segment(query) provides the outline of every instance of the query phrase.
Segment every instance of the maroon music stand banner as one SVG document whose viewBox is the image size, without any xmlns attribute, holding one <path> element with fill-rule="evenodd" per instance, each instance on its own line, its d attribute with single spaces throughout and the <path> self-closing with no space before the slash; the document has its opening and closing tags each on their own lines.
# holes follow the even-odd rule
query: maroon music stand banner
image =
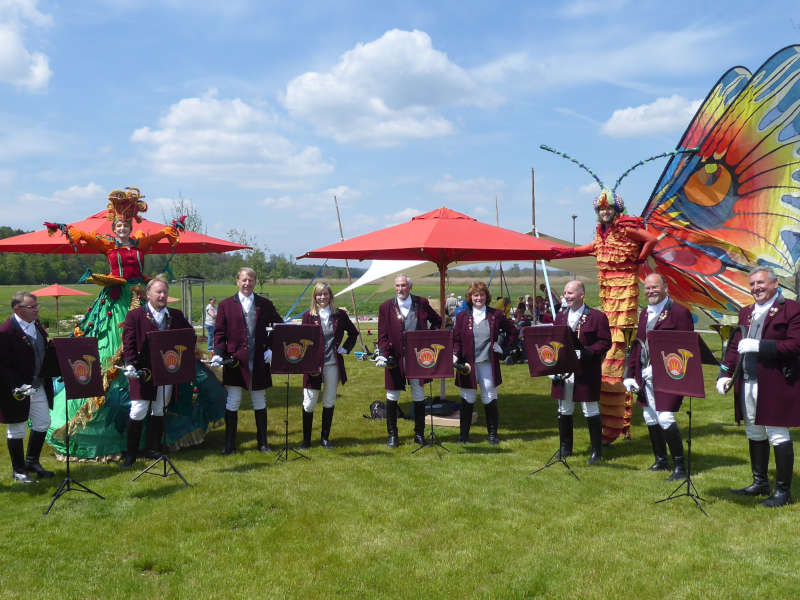
<svg viewBox="0 0 800 600">
<path fill-rule="evenodd" d="M 534 377 L 567 373 L 579 371 L 580 365 L 575 352 L 573 340 L 574 334 L 568 326 L 559 325 L 557 326 L 534 326 L 524 327 L 522 331 L 530 375 Z"/>
<path fill-rule="evenodd" d="M 67 399 L 84 398 L 103 396 L 105 392 L 103 384 L 102 370 L 99 356 L 97 339 L 93 337 L 73 337 L 71 338 L 55 338 L 53 341 L 58 362 L 65 387 L 65 395 Z"/>
<path fill-rule="evenodd" d="M 404 332 L 404 372 L 407 379 L 444 379 L 454 377 L 453 358 L 453 342 L 451 330 L 421 330 Z"/>
<path fill-rule="evenodd" d="M 195 329 L 185 328 L 181 329 L 148 332 L 147 336 L 150 354 L 150 365 L 153 383 L 157 386 L 187 383 L 193 380 L 195 376 Z"/>
<path fill-rule="evenodd" d="M 699 336 L 697 332 L 663 330 L 651 330 L 647 336 L 653 375 L 653 385 L 654 391 L 697 398 L 704 398 L 705 394 L 702 367 L 702 355 L 699 342 Z"/>
<path fill-rule="evenodd" d="M 271 374 L 320 374 L 324 363 L 324 345 L 321 327 L 317 325 L 306 325 L 276 324 L 271 335 L 273 353 L 270 368 Z"/>
</svg>

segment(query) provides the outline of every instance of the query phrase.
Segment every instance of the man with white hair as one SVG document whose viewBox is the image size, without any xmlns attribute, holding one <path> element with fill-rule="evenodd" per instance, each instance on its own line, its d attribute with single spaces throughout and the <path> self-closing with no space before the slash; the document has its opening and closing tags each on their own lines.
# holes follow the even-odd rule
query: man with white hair
<svg viewBox="0 0 800 600">
<path fill-rule="evenodd" d="M 397 425 L 397 405 L 401 392 L 405 390 L 406 379 L 403 362 L 403 331 L 438 329 L 441 324 L 441 319 L 426 299 L 415 295 L 411 295 L 412 283 L 407 274 L 397 275 L 394 281 L 396 296 L 380 305 L 378 323 L 378 345 L 380 354 L 376 362 L 377 366 L 386 367 L 385 374 L 387 429 L 387 447 L 396 448 L 399 444 Z M 420 445 L 424 445 L 424 392 L 421 380 L 411 378 L 408 382 L 414 404 L 415 432 L 414 441 Z"/>
<path fill-rule="evenodd" d="M 632 344 L 627 366 L 627 377 L 622 382 L 628 391 L 638 393 L 638 401 L 643 407 L 643 416 L 648 428 L 655 461 L 647 470 L 656 471 L 670 470 L 666 453 L 667 445 L 673 458 L 673 471 L 667 481 L 683 480 L 687 477 L 681 433 L 673 414 L 681 408 L 683 396 L 654 391 L 652 369 L 647 343 L 647 334 L 653 330 L 693 331 L 693 319 L 688 309 L 674 302 L 668 295 L 667 283 L 661 274 L 651 273 L 644 279 L 644 291 L 649 306 L 639 316 L 636 339 Z"/>
<path fill-rule="evenodd" d="M 779 281 L 773 269 L 768 267 L 755 267 L 749 274 L 750 291 L 756 303 L 740 309 L 738 325 L 728 344 L 717 383 L 717 392 L 725 394 L 733 383 L 736 422 L 745 421 L 745 431 L 749 444 L 753 482 L 744 488 L 730 490 L 736 494 L 750 496 L 770 495 L 759 504 L 768 507 L 778 507 L 792 503 L 791 487 L 794 459 L 793 445 L 788 427 L 800 426 L 800 303 L 786 299 L 779 293 Z M 774 450 L 776 469 L 776 487 L 771 496 L 767 473 L 771 446 Z"/>
</svg>

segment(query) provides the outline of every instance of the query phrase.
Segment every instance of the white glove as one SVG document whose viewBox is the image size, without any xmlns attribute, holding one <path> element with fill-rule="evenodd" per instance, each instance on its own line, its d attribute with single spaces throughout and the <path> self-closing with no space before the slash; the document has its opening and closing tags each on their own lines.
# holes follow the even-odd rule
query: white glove
<svg viewBox="0 0 800 600">
<path fill-rule="evenodd" d="M 267 349 L 264 353 L 264 361 L 266 364 L 270 364 L 272 359 L 272 351 L 271 349 Z"/>
<path fill-rule="evenodd" d="M 635 379 L 631 378 L 625 378 L 623 381 L 623 385 L 628 392 L 634 393 L 639 391 L 640 389 Z"/>
<path fill-rule="evenodd" d="M 337 350 L 337 353 L 343 355 L 347 355 L 349 352 L 345 348 L 341 347 L 340 346 Z"/>
<path fill-rule="evenodd" d="M 548 377 L 548 378 L 552 380 L 555 380 L 556 375 L 552 374 L 550 374 L 546 376 Z"/>
<path fill-rule="evenodd" d="M 579 360 L 581 357 L 581 350 L 577 349 L 575 350 L 576 356 Z"/>
<path fill-rule="evenodd" d="M 130 379 L 137 378 L 138 378 L 137 370 L 134 366 L 129 364 L 130 365 L 126 365 L 123 371 L 124 376 Z"/>
<path fill-rule="evenodd" d="M 29 384 L 23 384 L 13 390 L 13 394 L 19 396 L 26 396 L 30 397 L 34 393 L 36 389 Z"/>
<path fill-rule="evenodd" d="M 652 365 L 648 365 L 648 366 L 642 369 L 641 375 L 643 380 L 646 379 L 652 379 Z"/>
<path fill-rule="evenodd" d="M 757 353 L 759 349 L 760 340 L 752 338 L 745 338 L 739 341 L 737 350 L 740 354 L 749 353 Z"/>
<path fill-rule="evenodd" d="M 496 353 L 502 354 L 503 353 L 503 349 L 502 348 L 498 342 L 495 342 L 492 347 L 493 351 Z"/>
<path fill-rule="evenodd" d="M 380 367 L 385 368 L 387 365 L 387 361 L 386 357 L 382 356 L 380 356 L 376 359 L 375 363 L 377 367 Z"/>
<path fill-rule="evenodd" d="M 223 358 L 221 356 L 217 355 L 213 355 L 209 362 L 209 365 L 214 368 L 222 366 L 223 362 Z"/>
<path fill-rule="evenodd" d="M 721 395 L 725 395 L 728 389 L 726 389 L 732 380 L 732 378 L 728 377 L 722 377 L 716 380 L 716 388 L 717 392 Z"/>
</svg>

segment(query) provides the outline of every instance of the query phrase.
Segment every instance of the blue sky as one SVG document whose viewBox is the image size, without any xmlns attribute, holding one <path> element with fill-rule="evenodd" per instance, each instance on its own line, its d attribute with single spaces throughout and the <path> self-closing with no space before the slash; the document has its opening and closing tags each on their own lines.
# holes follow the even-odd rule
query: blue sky
<svg viewBox="0 0 800 600">
<path fill-rule="evenodd" d="M 741 64 L 754 71 L 776 50 L 800 41 L 800 12 L 795 1 L 705 3 L 622 0 L 506 3 L 464 2 L 278 2 L 230 0 L 224 2 L 104 0 L 67 2 L 0 0 L 0 224 L 27 229 L 40 228 L 42 220 L 73 222 L 101 209 L 111 188 L 140 186 L 150 204 L 149 216 L 157 221 L 179 196 L 196 205 L 210 234 L 223 237 L 232 228 L 244 230 L 271 251 L 294 255 L 339 240 L 333 196 L 339 199 L 346 238 L 396 223 L 443 205 L 494 224 L 497 196 L 502 226 L 526 232 L 531 224 L 531 168 L 535 169 L 537 225 L 542 232 L 572 239 L 572 214 L 577 214 L 577 242 L 588 242 L 593 233 L 592 180 L 575 166 L 538 148 L 542 142 L 580 158 L 609 184 L 633 162 L 673 148 L 702 99 L 726 68 Z M 631 213 L 639 215 L 665 163 L 657 161 L 634 172 L 619 189 Z"/>
</svg>

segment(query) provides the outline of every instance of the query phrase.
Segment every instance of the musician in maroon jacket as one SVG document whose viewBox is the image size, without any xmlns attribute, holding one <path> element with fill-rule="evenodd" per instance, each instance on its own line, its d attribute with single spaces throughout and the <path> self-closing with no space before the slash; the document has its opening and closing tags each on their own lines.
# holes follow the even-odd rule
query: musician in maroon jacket
<svg viewBox="0 0 800 600">
<path fill-rule="evenodd" d="M 314 287 L 309 311 L 303 313 L 302 324 L 321 326 L 324 344 L 324 367 L 321 375 L 304 375 L 303 382 L 304 393 L 302 413 L 303 421 L 303 441 L 300 448 L 309 448 L 313 421 L 313 413 L 324 384 L 322 395 L 322 405 L 321 444 L 324 448 L 333 448 L 329 438 L 338 384 L 344 385 L 347 380 L 344 362 L 342 355 L 350 352 L 357 342 L 358 331 L 345 311 L 336 308 L 330 285 L 324 282 L 318 282 Z M 347 340 L 342 344 L 346 332 Z"/>
<path fill-rule="evenodd" d="M 46 332 L 38 320 L 38 302 L 36 296 L 27 292 L 17 292 L 11 299 L 12 316 L 0 326 L 0 423 L 7 423 L 7 444 L 12 464 L 12 477 L 14 481 L 25 483 L 36 482 L 29 474 L 35 474 L 38 478 L 53 477 L 54 473 L 43 468 L 40 463 L 40 455 L 50 422 L 49 410 L 53 407 L 53 388 L 51 376 L 57 375 L 55 354 Z M 23 443 L 29 418 L 31 425 L 26 457 L 23 451 Z"/>
<path fill-rule="evenodd" d="M 399 443 L 397 427 L 397 404 L 400 394 L 405 388 L 406 379 L 404 374 L 403 355 L 403 331 L 438 329 L 441 324 L 441 318 L 433 309 L 426 299 L 415 295 L 411 295 L 412 283 L 407 275 L 398 275 L 394 281 L 396 297 L 379 305 L 378 338 L 379 356 L 376 362 L 376 366 L 385 367 L 385 384 L 387 403 L 387 447 L 396 448 Z M 414 412 L 415 420 L 415 442 L 421 445 L 425 443 L 424 434 L 424 392 L 421 380 L 411 378 L 408 382 L 411 390 L 412 401 L 416 403 Z"/>
<path fill-rule="evenodd" d="M 774 271 L 768 267 L 757 267 L 750 272 L 749 281 L 755 304 L 739 310 L 738 328 L 729 341 L 717 383 L 717 391 L 723 395 L 734 384 L 734 400 L 736 422 L 745 421 L 745 431 L 749 444 L 753 481 L 749 486 L 731 492 L 751 496 L 768 495 L 771 491 L 767 475 L 771 443 L 775 454 L 776 484 L 774 492 L 760 504 L 770 508 L 792 503 L 791 487 L 794 459 L 793 445 L 788 427 L 800 426 L 800 303 L 786 299 L 779 293 L 779 281 Z"/>
<path fill-rule="evenodd" d="M 680 409 L 683 396 L 654 391 L 652 369 L 647 343 L 647 334 L 651 330 L 693 331 L 693 320 L 690 312 L 684 307 L 674 302 L 668 295 L 667 283 L 659 273 L 652 273 L 644 279 L 644 289 L 648 307 L 640 313 L 637 331 L 628 359 L 626 377 L 622 383 L 629 392 L 638 392 L 638 402 L 643 408 L 643 416 L 648 428 L 655 461 L 648 469 L 652 471 L 669 470 L 670 466 L 666 454 L 668 446 L 673 459 L 673 471 L 667 481 L 682 480 L 686 478 L 682 437 L 673 413 Z"/>
<path fill-rule="evenodd" d="M 130 398 L 130 409 L 127 430 L 127 454 L 120 468 L 129 468 L 135 463 L 145 419 L 150 412 L 149 446 L 151 458 L 160 452 L 161 439 L 164 431 L 164 408 L 172 398 L 173 385 L 156 386 L 140 370 L 150 368 L 150 354 L 147 332 L 175 329 L 192 329 L 191 325 L 180 310 L 167 308 L 168 290 L 168 281 L 162 276 L 156 276 L 148 282 L 146 289 L 147 302 L 142 306 L 128 312 L 124 322 L 122 336 L 125 367 L 123 373 L 128 378 Z"/>
<path fill-rule="evenodd" d="M 599 406 L 602 362 L 611 345 L 611 336 L 608 319 L 603 312 L 586 306 L 584 302 L 585 290 L 583 283 L 576 279 L 565 284 L 564 295 L 568 307 L 557 314 L 554 325 L 566 325 L 573 331 L 576 351 L 580 364 L 580 368 L 577 373 L 571 373 L 568 377 L 552 376 L 551 397 L 558 400 L 560 453 L 562 457 L 570 456 L 573 448 L 573 424 L 574 402 L 580 403 L 587 423 L 590 436 L 591 452 L 586 464 L 593 464 L 601 461 L 602 449 L 602 424 Z"/>
<path fill-rule="evenodd" d="M 481 399 L 484 406 L 488 440 L 491 445 L 496 445 L 500 442 L 497 433 L 499 420 L 497 387 L 502 383 L 500 360 L 503 351 L 502 344 L 511 345 L 516 343 L 518 331 L 515 325 L 502 312 L 486 305 L 492 298 L 486 283 L 476 281 L 471 284 L 465 295 L 468 308 L 457 315 L 453 336 L 454 360 L 456 364 L 468 364 L 470 369 L 459 369 L 455 382 L 460 389 L 461 398 L 459 443 L 467 443 L 469 434 L 474 406 L 477 395 L 477 388 L 480 384 Z"/>
<path fill-rule="evenodd" d="M 265 390 L 272 385 L 269 367 L 272 354 L 268 330 L 273 324 L 284 322 L 271 301 L 253 292 L 257 282 L 255 270 L 244 266 L 237 274 L 238 293 L 220 302 L 218 308 L 214 333 L 214 355 L 211 360 L 211 366 L 221 366 L 226 358 L 223 368 L 223 382 L 227 391 L 225 420 L 226 438 L 223 455 L 233 454 L 236 449 L 236 435 L 238 427 L 238 415 L 243 389 L 249 390 L 256 425 L 258 451 L 269 452 L 267 440 L 267 415 Z"/>
</svg>

